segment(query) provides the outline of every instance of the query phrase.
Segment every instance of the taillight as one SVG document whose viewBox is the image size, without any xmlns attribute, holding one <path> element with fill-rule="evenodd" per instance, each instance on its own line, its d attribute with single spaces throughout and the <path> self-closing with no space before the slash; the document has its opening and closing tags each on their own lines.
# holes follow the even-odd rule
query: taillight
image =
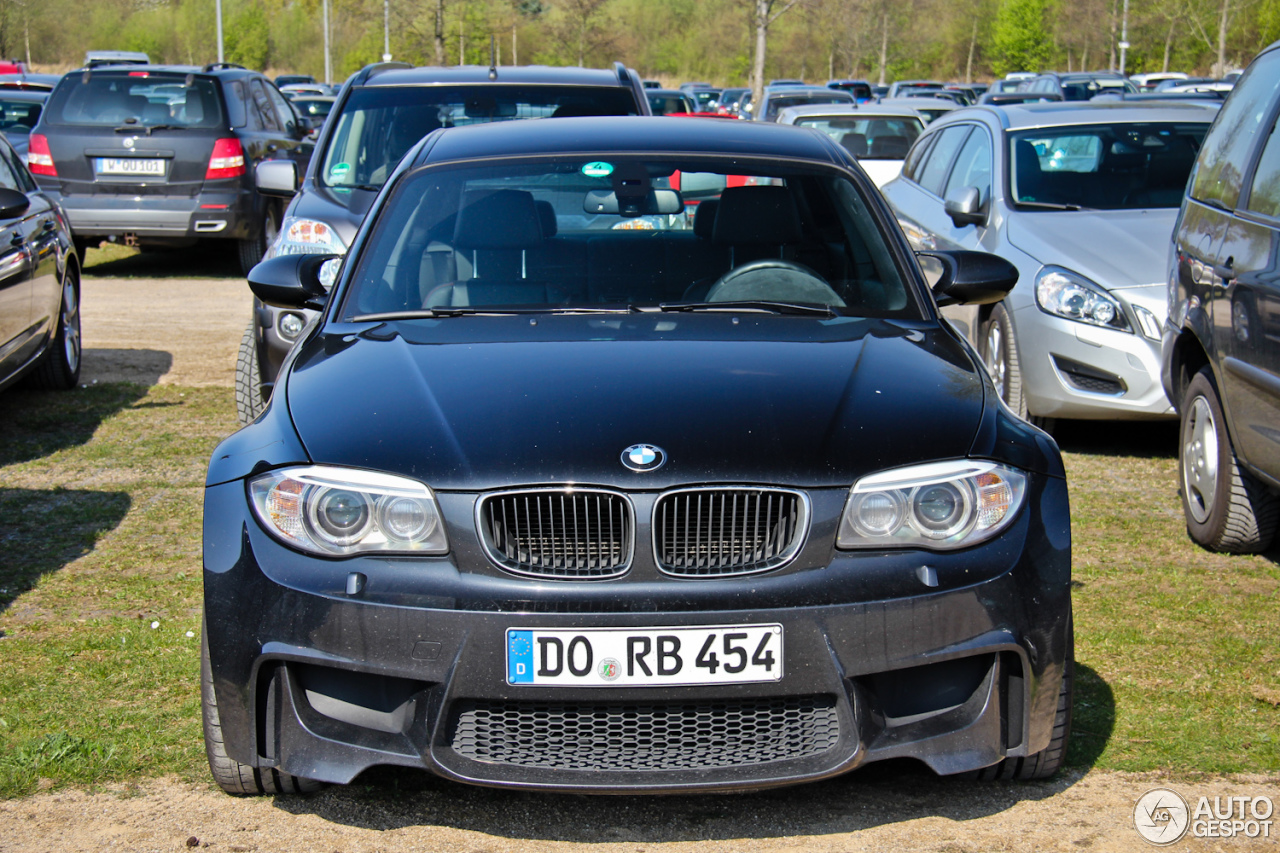
<svg viewBox="0 0 1280 853">
<path fill-rule="evenodd" d="M 215 141 L 214 147 L 208 165 L 205 180 L 210 180 L 232 178 L 245 174 L 245 161 L 243 149 L 238 139 L 234 138 L 223 138 Z"/>
<path fill-rule="evenodd" d="M 28 169 L 34 174 L 57 177 L 57 173 L 46 136 L 42 134 L 34 133 L 29 135 L 28 144 Z"/>
</svg>

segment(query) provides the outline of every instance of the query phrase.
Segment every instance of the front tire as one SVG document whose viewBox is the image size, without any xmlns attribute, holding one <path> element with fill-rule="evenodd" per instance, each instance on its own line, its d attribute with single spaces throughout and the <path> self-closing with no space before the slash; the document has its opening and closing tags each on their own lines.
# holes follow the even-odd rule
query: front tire
<svg viewBox="0 0 1280 853">
<path fill-rule="evenodd" d="M 206 626 L 202 626 L 201 647 L 201 683 L 202 717 L 207 759 L 214 779 L 225 792 L 235 795 L 290 794 L 312 793 L 323 787 L 323 783 L 283 773 L 271 768 L 257 768 L 243 764 L 229 757 L 225 750 L 216 698 L 213 687 Z"/>
<path fill-rule="evenodd" d="M 266 401 L 263 397 L 255 333 L 255 322 L 251 319 L 243 334 L 237 356 L 235 378 L 235 399 L 238 419 L 241 425 L 246 425 L 256 419 L 266 407 Z"/>
<path fill-rule="evenodd" d="M 255 235 L 238 241 L 239 258 L 243 274 L 247 276 L 254 266 L 263 259 L 267 251 L 274 242 L 277 236 L 279 228 L 279 215 L 273 202 L 267 202 L 264 206 L 263 218 Z"/>
<path fill-rule="evenodd" d="M 1179 482 L 1188 532 L 1193 541 L 1210 550 L 1231 553 L 1254 553 L 1265 551 L 1273 538 L 1280 515 L 1280 500 L 1240 466 L 1230 438 L 1216 385 L 1210 369 L 1206 367 L 1198 372 L 1188 385 L 1180 407 L 1180 433 Z"/>
<path fill-rule="evenodd" d="M 62 285 L 62 293 L 56 330 L 46 353 L 30 376 L 30 384 L 38 388 L 53 390 L 68 390 L 76 387 L 80 373 L 82 357 L 82 346 L 80 312 L 80 278 L 73 260 L 67 266 Z"/>
<path fill-rule="evenodd" d="M 1012 321 L 1003 303 L 995 305 L 987 319 L 980 327 L 979 352 L 1001 398 L 1016 415 L 1052 435 L 1057 419 L 1031 415 L 1028 410 L 1027 401 Z"/>
</svg>

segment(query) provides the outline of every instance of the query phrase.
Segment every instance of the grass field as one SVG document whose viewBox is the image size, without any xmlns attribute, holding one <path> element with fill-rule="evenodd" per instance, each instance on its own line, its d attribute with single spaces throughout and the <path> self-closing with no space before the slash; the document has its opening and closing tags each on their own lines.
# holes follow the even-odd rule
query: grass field
<svg viewBox="0 0 1280 853">
<path fill-rule="evenodd" d="M 231 389 L 102 385 L 59 394 L 8 389 L 0 407 L 0 798 L 65 784 L 123 783 L 164 773 L 205 781 L 197 681 L 199 636 L 201 494 L 205 465 L 216 442 L 236 427 Z M 1061 437 L 1070 477 L 1074 532 L 1076 652 L 1080 666 L 1070 764 L 1129 770 L 1165 769 L 1176 775 L 1280 771 L 1280 568 L 1275 557 L 1214 556 L 1193 546 L 1186 536 L 1175 488 L 1175 430 L 1167 425 L 1069 427 Z"/>
</svg>

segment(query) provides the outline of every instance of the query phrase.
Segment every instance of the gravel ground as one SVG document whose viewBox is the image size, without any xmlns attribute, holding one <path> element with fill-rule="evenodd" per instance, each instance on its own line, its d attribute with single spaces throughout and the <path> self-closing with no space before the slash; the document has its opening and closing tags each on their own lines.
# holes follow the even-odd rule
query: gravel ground
<svg viewBox="0 0 1280 853">
<path fill-rule="evenodd" d="M 63 790 L 0 803 L 0 853 L 119 850 L 166 851 L 195 847 L 243 853 L 250 851 L 456 851 L 466 853 L 525 851 L 616 853 L 779 851 L 879 851 L 1121 851 L 1153 849 L 1134 829 L 1133 810 L 1138 798 L 1154 787 L 1172 787 L 1195 807 L 1199 797 L 1266 796 L 1280 804 L 1280 776 L 1171 778 L 1100 771 L 1065 773 L 1050 782 L 1031 784 L 981 784 L 938 779 L 914 764 L 872 765 L 840 779 L 790 789 L 739 796 L 591 797 L 515 793 L 470 788 L 403 771 L 381 772 L 310 797 L 231 798 L 207 784 L 164 779 L 100 791 Z M 242 279 L 118 279 L 86 277 L 82 302 L 85 349 L 82 383 L 128 381 L 196 386 L 232 386 L 236 350 L 252 301 Z M 1255 851 L 1280 849 L 1274 825 L 1269 838 L 1185 839 L 1168 847 L 1174 850 Z"/>
</svg>

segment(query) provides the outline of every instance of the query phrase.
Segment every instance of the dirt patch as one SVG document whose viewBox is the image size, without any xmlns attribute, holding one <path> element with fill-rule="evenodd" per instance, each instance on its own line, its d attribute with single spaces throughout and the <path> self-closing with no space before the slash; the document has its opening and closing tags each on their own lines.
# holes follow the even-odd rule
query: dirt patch
<svg viewBox="0 0 1280 853">
<path fill-rule="evenodd" d="M 85 350 L 80 382 L 84 384 L 127 381 L 146 385 L 173 384 L 188 386 L 233 386 L 236 353 L 252 309 L 252 295 L 244 279 L 210 279 L 86 278 L 82 282 L 82 331 Z"/>
<path fill-rule="evenodd" d="M 785 791 L 735 796 L 675 797 L 578 797 L 488 791 L 428 779 L 421 790 L 405 791 L 387 785 L 335 787 L 310 797 L 233 798 L 201 786 L 161 779 L 131 790 L 91 794 L 77 791 L 51 792 L 0 804 L 0 852 L 21 853 L 115 849 L 146 850 L 301 851 L 512 851 L 618 853 L 739 853 L 743 851 L 847 853 L 854 851 L 1138 851 L 1154 849 L 1133 828 L 1133 807 L 1153 787 L 1172 787 L 1195 808 L 1199 797 L 1264 796 L 1280 802 L 1280 780 L 1274 777 L 1242 777 L 1173 783 L 1154 775 L 1093 772 L 1037 784 L 971 784 L 938 780 L 918 771 L 879 771 L 870 768 L 840 779 Z M 1271 838 L 1183 839 L 1170 850 L 1276 851 L 1274 831 Z"/>
</svg>

